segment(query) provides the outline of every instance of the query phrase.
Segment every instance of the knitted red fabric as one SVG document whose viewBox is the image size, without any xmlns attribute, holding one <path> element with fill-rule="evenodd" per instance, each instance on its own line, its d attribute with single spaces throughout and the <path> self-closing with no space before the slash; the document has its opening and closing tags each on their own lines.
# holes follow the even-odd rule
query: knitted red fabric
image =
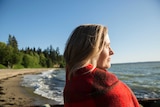
<svg viewBox="0 0 160 107">
<path fill-rule="evenodd" d="M 106 70 L 104 70 L 96 68 L 92 71 L 87 73 L 86 72 L 92 69 L 93 65 L 89 65 L 76 71 L 76 73 L 69 81 L 67 77 L 66 79 L 66 83 L 64 91 L 64 107 L 139 107 L 139 104 L 135 96 L 128 86 L 123 83 L 122 81 L 118 80 L 118 79 L 115 75 L 111 73 Z M 68 75 L 68 74 L 69 73 L 65 74 Z"/>
</svg>

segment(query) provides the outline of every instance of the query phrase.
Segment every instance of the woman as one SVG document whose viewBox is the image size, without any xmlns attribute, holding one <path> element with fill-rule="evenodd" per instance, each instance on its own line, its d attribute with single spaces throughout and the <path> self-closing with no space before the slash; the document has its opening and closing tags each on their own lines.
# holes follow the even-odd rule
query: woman
<svg viewBox="0 0 160 107">
<path fill-rule="evenodd" d="M 66 84 L 64 90 L 64 106 L 67 107 L 139 107 L 139 104 L 135 96 L 128 86 L 121 81 L 113 74 L 107 71 L 108 67 L 109 69 L 111 65 L 110 63 L 111 57 L 114 53 L 110 46 L 110 40 L 108 34 L 108 30 L 105 26 L 96 24 L 88 24 L 86 25 L 81 25 L 76 28 L 73 32 L 68 40 L 64 53 L 64 57 L 66 62 Z"/>
</svg>

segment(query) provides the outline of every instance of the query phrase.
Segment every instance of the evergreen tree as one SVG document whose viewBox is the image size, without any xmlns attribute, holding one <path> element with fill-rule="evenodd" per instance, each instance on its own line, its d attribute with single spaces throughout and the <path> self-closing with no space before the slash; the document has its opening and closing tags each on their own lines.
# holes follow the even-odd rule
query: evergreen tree
<svg viewBox="0 0 160 107">
<path fill-rule="evenodd" d="M 52 45 L 50 45 L 49 52 L 49 56 L 52 62 L 52 63 L 56 63 L 56 52 L 54 48 L 53 49 Z"/>
<path fill-rule="evenodd" d="M 38 54 L 41 54 L 42 52 L 41 48 L 38 48 L 37 51 Z"/>
<path fill-rule="evenodd" d="M 8 41 L 7 45 L 9 49 L 9 46 L 13 48 L 12 52 L 11 52 L 9 57 L 8 58 L 8 66 L 12 68 L 14 64 L 16 64 L 20 61 L 20 57 L 19 53 L 20 55 L 18 48 L 18 43 L 15 37 L 16 36 L 9 35 L 8 40 Z"/>
<path fill-rule="evenodd" d="M 47 65 L 46 64 L 47 60 L 43 53 L 40 53 L 39 55 L 40 61 L 39 62 L 42 67 L 46 67 Z"/>
<path fill-rule="evenodd" d="M 16 50 L 18 50 L 18 43 L 15 37 L 16 36 L 13 36 L 9 34 L 8 41 L 7 45 L 13 46 L 12 47 Z"/>
</svg>

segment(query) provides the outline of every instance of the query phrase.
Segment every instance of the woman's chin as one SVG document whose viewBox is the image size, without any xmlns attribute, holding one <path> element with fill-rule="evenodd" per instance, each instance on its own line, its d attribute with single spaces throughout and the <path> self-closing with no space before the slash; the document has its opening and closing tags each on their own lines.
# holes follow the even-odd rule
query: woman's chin
<svg viewBox="0 0 160 107">
<path fill-rule="evenodd" d="M 108 65 L 107 63 L 106 69 L 109 69 L 111 66 L 110 62 Z"/>
</svg>

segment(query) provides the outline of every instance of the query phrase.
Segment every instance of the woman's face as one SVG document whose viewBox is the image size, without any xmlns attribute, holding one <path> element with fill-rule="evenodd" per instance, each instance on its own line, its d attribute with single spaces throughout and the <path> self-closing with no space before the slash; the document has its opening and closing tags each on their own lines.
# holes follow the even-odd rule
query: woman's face
<svg viewBox="0 0 160 107">
<path fill-rule="evenodd" d="M 105 69 L 110 68 L 111 64 L 110 63 L 111 59 L 111 55 L 115 54 L 114 53 L 110 46 L 110 40 L 108 34 L 107 34 L 104 41 L 105 43 L 103 48 L 97 61 L 97 68 Z"/>
</svg>

